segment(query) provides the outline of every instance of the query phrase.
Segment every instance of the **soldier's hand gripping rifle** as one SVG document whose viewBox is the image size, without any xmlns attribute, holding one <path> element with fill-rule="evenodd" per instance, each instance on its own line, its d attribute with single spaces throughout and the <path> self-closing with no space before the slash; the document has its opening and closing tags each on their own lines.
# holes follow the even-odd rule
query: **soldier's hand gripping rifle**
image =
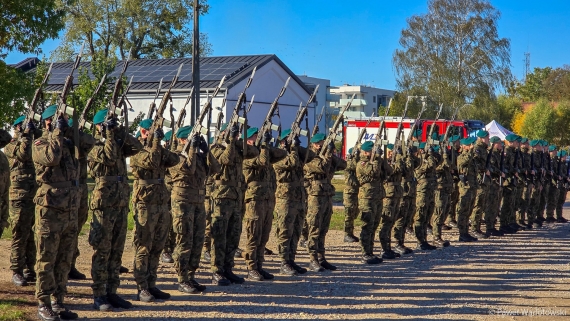
<svg viewBox="0 0 570 321">
<path fill-rule="evenodd" d="M 296 137 L 303 136 L 307 136 L 308 132 L 301 129 L 301 124 L 304 119 L 308 116 L 308 107 L 314 100 L 316 95 L 319 88 L 318 84 L 309 98 L 306 104 L 299 110 L 293 123 L 291 126 L 291 130 L 287 138 L 286 137 L 286 142 L 287 146 L 291 146 Z"/>
<path fill-rule="evenodd" d="M 225 80 L 225 75 L 221 80 L 219 84 L 215 89 L 211 96 L 209 96 L 200 113 L 196 120 L 191 132 L 188 137 L 188 139 L 184 147 L 183 146 L 182 154 L 187 156 L 191 146 L 192 142 L 192 138 L 197 135 L 206 135 L 210 129 L 202 125 L 204 121 L 209 113 L 212 106 L 212 102 L 213 98 L 217 96 L 222 87 Z"/>
<path fill-rule="evenodd" d="M 402 142 L 401 138 L 403 131 L 403 122 L 407 114 L 409 102 L 413 97 L 412 96 L 408 96 L 408 97 L 403 114 L 397 128 L 394 145 L 391 161 L 392 164 L 394 164 L 396 157 L 397 153 L 402 153 L 402 146 L 401 148 Z M 389 101 L 392 102 L 392 100 Z"/>
<path fill-rule="evenodd" d="M 163 80 L 163 78 L 161 78 L 160 82 L 154 97 L 153 101 L 150 105 L 147 114 L 146 118 L 148 119 L 152 119 L 154 115 L 154 111 L 156 110 L 156 100 L 158 97 L 162 88 Z"/>
<path fill-rule="evenodd" d="M 308 143 L 307 147 L 309 150 L 309 146 L 311 138 L 311 137 L 318 133 L 319 129 L 319 124 L 322 119 L 323 116 L 325 111 L 325 106 L 323 106 L 320 113 L 317 118 L 314 125 L 312 130 L 309 136 L 308 137 Z M 306 154 L 305 152 L 305 157 L 303 163 L 306 164 L 308 160 L 309 154 L 310 154 L 308 150 Z"/>
<path fill-rule="evenodd" d="M 288 86 L 290 80 L 290 76 L 286 81 L 280 92 L 271 105 L 267 114 L 260 128 L 259 129 L 258 136 L 255 142 L 255 146 L 260 147 L 264 139 L 265 133 L 271 133 L 272 130 L 279 131 L 281 127 L 272 123 L 272 119 L 274 115 L 279 115 L 278 107 L 278 103 L 279 99 L 283 96 Z M 247 130 L 244 126 L 244 132 Z M 246 139 L 244 134 L 244 143 Z"/>
<path fill-rule="evenodd" d="M 58 97 L 57 102 L 57 106 L 58 104 L 57 110 L 55 114 L 54 120 L 56 120 L 65 113 L 71 116 L 73 115 L 73 108 L 67 106 L 67 97 L 73 85 L 74 78 L 73 74 L 78 67 L 81 61 L 85 42 L 84 42 L 75 60 L 74 64 L 70 73 L 67 77 L 61 92 Z"/>
<path fill-rule="evenodd" d="M 329 132 L 323 144 L 319 153 L 319 157 L 324 158 L 329 152 L 333 153 L 329 149 L 329 145 L 333 144 L 338 141 L 339 141 L 340 137 L 338 135 L 338 128 L 342 125 L 343 121 L 343 116 L 345 112 L 349 109 L 356 95 L 357 94 L 353 94 L 348 104 L 343 107 L 339 113 L 335 122 Z"/>
<path fill-rule="evenodd" d="M 359 135 L 357 138 L 356 143 L 353 149 L 352 148 L 352 152 L 350 155 L 351 158 L 355 157 L 358 152 L 358 150 L 360 147 L 362 140 L 367 133 L 367 129 L 372 120 L 375 116 L 375 112 L 374 111 L 361 131 L 360 129 Z"/>
<path fill-rule="evenodd" d="M 256 71 L 257 66 L 256 66 L 249 77 L 243 90 L 239 95 L 234 108 L 231 116 L 228 123 L 227 129 L 224 133 L 222 137 L 222 141 L 225 142 L 229 140 L 230 136 L 230 131 L 229 129 L 236 125 L 240 124 L 245 125 L 245 131 L 247 131 L 247 119 L 246 100 L 247 100 L 246 93 L 252 82 Z M 255 94 L 250 101 L 249 108 L 251 108 Z M 221 127 L 221 118 L 219 122 Z M 241 116 L 239 115 L 241 110 Z"/>
<path fill-rule="evenodd" d="M 495 144 L 491 145 L 491 150 L 489 151 L 486 159 L 485 172 L 483 175 L 481 182 L 484 183 L 486 179 L 487 175 L 487 171 L 491 172 L 490 171 L 490 162 L 492 155 L 492 154 L 494 150 L 494 145 Z"/>
<path fill-rule="evenodd" d="M 186 109 L 187 105 L 191 102 L 192 95 L 194 90 L 194 87 L 192 87 L 185 103 L 183 107 L 180 111 L 177 119 L 175 123 L 173 120 L 174 118 L 172 104 L 170 109 L 171 113 L 171 118 L 173 123 L 172 130 L 172 135 L 168 145 L 170 150 L 173 151 L 176 149 L 177 143 L 176 145 L 175 135 L 178 129 L 182 127 L 185 120 L 186 114 Z"/>
<path fill-rule="evenodd" d="M 423 113 L 426 109 L 426 98 L 427 97 L 424 96 L 420 97 L 422 102 L 422 107 L 413 123 L 407 138 L 406 143 L 406 148 L 402 150 L 404 151 L 404 157 L 411 147 L 412 138 L 414 137 L 414 133 L 416 130 L 420 120 Z M 414 98 L 417 96 L 411 96 Z"/>
<path fill-rule="evenodd" d="M 86 103 L 81 115 L 79 119 L 79 123 L 78 128 L 80 130 L 86 129 L 91 130 L 92 126 L 93 125 L 89 122 L 87 120 L 88 115 L 95 102 L 95 100 L 101 90 L 106 84 L 106 82 L 107 74 L 104 74 L 100 82 L 91 96 Z"/>
<path fill-rule="evenodd" d="M 442 147 L 444 147 L 443 144 L 447 144 L 448 142 L 449 136 L 451 132 L 452 127 L 454 127 L 452 124 L 455 120 L 457 116 L 460 106 L 456 107 L 456 108 L 452 117 L 447 123 L 448 123 L 443 139 L 440 143 L 442 144 Z"/>
<path fill-rule="evenodd" d="M 39 122 L 41 119 L 41 114 L 36 112 L 39 102 L 43 95 L 43 87 L 47 82 L 51 73 L 53 63 L 51 63 L 46 74 L 45 74 L 43 79 L 40 85 L 36 90 L 34 96 L 30 105 L 27 112 L 26 117 L 21 127 L 23 131 L 29 122 L 34 120 Z"/>
<path fill-rule="evenodd" d="M 438 112 L 431 127 L 428 135 L 426 138 L 425 151 L 426 153 L 431 149 L 433 145 L 439 145 L 439 140 L 434 140 L 432 137 L 434 130 L 434 129 L 437 125 L 436 126 L 436 121 L 438 120 L 441 113 L 443 109 L 443 103 L 441 103 L 439 107 Z"/>
<path fill-rule="evenodd" d="M 381 121 L 379 125 L 378 130 L 375 136 L 374 146 L 373 146 L 371 154 L 369 161 L 372 162 L 375 158 L 380 148 L 380 146 L 388 144 L 387 140 L 383 140 L 382 137 L 385 128 L 386 118 L 388 114 L 392 104 L 392 100 L 390 100 L 390 102 L 386 108 L 384 116 Z"/>
<path fill-rule="evenodd" d="M 167 91 L 163 96 L 154 118 L 153 123 L 148 132 L 148 135 L 145 141 L 145 146 L 150 146 L 153 139 L 154 134 L 157 129 L 161 129 L 164 126 L 170 127 L 171 126 L 170 122 L 164 118 L 164 113 L 168 104 L 171 99 L 171 91 L 177 82 L 183 66 L 183 64 L 181 64 Z"/>
</svg>

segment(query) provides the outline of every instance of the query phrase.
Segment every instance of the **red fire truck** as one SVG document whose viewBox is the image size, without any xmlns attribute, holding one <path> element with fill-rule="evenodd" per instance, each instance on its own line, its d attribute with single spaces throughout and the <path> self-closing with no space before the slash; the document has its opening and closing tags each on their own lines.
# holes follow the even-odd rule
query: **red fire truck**
<svg viewBox="0 0 570 321">
<path fill-rule="evenodd" d="M 461 138 L 473 136 L 480 130 L 486 127 L 482 121 L 474 120 L 457 120 L 452 122 L 442 119 L 436 120 L 420 119 L 417 128 L 422 129 L 422 134 L 421 141 L 425 141 L 432 125 L 435 123 L 437 127 L 433 130 L 442 136 L 450 124 L 453 126 L 452 130 L 450 134 L 455 135 L 460 135 Z M 360 119 L 358 120 L 345 120 L 343 128 L 343 146 L 342 155 L 347 155 L 349 149 L 356 145 L 360 131 L 366 127 L 368 119 Z M 402 122 L 403 128 L 404 138 L 408 137 L 411 127 L 415 121 L 415 119 L 396 117 L 386 117 L 385 122 L 387 141 L 394 142 L 398 125 Z M 375 140 L 379 125 L 382 117 L 375 117 L 370 122 L 366 128 L 366 132 L 361 143 L 368 140 Z"/>
</svg>

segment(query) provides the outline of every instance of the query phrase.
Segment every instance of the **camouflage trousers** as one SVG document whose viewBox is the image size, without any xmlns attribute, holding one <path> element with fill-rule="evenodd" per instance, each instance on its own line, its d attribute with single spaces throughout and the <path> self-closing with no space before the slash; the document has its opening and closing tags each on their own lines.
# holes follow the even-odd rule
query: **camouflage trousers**
<svg viewBox="0 0 570 321">
<path fill-rule="evenodd" d="M 80 184 L 79 189 L 79 201 L 80 203 L 78 209 L 78 229 L 80 232 L 87 221 L 89 209 L 88 202 L 89 197 L 87 184 Z M 72 268 L 75 267 L 76 262 L 77 258 L 80 254 L 80 250 L 77 245 L 73 258 L 72 263 Z"/>
<path fill-rule="evenodd" d="M 474 202 L 475 196 L 477 189 L 468 187 L 464 185 L 460 181 L 459 192 L 459 199 L 456 210 L 457 216 L 457 222 L 458 228 L 460 235 L 468 234 L 469 230 L 469 217 L 472 211 Z"/>
<path fill-rule="evenodd" d="M 519 188 L 514 186 L 510 185 L 502 187 L 502 194 L 501 192 L 502 200 L 502 204 L 500 210 L 499 218 L 500 228 L 505 227 L 515 222 L 515 210 L 516 212 L 515 200 Z"/>
<path fill-rule="evenodd" d="M 354 222 L 358 215 L 359 211 L 358 193 L 344 193 L 343 195 L 344 213 L 345 217 L 344 224 L 344 229 L 345 235 L 354 235 Z"/>
<path fill-rule="evenodd" d="M 503 188 L 499 184 L 498 182 L 492 181 L 488 194 L 487 207 L 484 218 L 485 222 L 486 230 L 490 230 L 495 229 L 496 221 L 499 216 L 499 212 L 501 207 L 502 192 Z"/>
<path fill-rule="evenodd" d="M 92 287 L 94 297 L 104 296 L 108 293 L 116 293 L 120 283 L 119 271 L 121 266 L 127 231 L 127 218 L 129 211 L 128 207 L 106 207 L 92 209 L 92 216 L 90 226 L 89 239 L 89 243 L 93 248 L 94 252 L 92 258 L 91 274 L 93 282 Z"/>
<path fill-rule="evenodd" d="M 394 226 L 395 220 L 398 216 L 400 210 L 400 206 L 401 197 L 385 197 L 381 203 L 381 215 L 379 221 L 379 237 L 382 248 L 384 252 L 391 251 L 391 240 L 392 230 Z"/>
<path fill-rule="evenodd" d="M 400 209 L 394 223 L 393 236 L 396 241 L 403 246 L 405 239 L 405 234 L 406 229 L 411 223 L 416 210 L 416 195 L 407 195 L 402 197 L 399 205 Z"/>
<path fill-rule="evenodd" d="M 212 207 L 210 207 L 214 204 L 211 202 L 211 198 L 207 196 L 204 203 L 206 214 L 206 222 L 204 238 L 204 252 L 210 252 L 211 248 L 211 227 Z"/>
<path fill-rule="evenodd" d="M 9 189 L 11 181 L 10 180 L 10 173 L 8 168 L 0 168 L 0 237 L 2 236 L 4 229 L 9 226 L 8 222 L 9 214 Z M 6 158 L 2 151 L 0 151 L 0 157 L 6 159 Z"/>
<path fill-rule="evenodd" d="M 427 242 L 427 227 L 430 221 L 435 206 L 434 199 L 434 188 L 421 188 L 423 189 L 418 189 L 416 199 L 416 211 L 414 215 L 414 231 L 416 238 L 419 243 Z"/>
<path fill-rule="evenodd" d="M 269 200 L 248 200 L 245 204 L 245 218 L 244 227 L 246 234 L 246 244 L 243 252 L 247 268 L 251 271 L 261 269 L 265 260 L 264 255 L 265 247 L 269 239 L 273 220 L 273 209 Z"/>
<path fill-rule="evenodd" d="M 172 229 L 175 233 L 175 246 L 173 252 L 174 264 L 178 277 L 178 283 L 189 281 L 194 278 L 195 273 L 199 266 L 201 252 L 204 242 L 204 237 L 206 222 L 206 213 L 203 202 L 199 203 L 192 203 L 181 200 L 171 200 L 172 214 Z"/>
<path fill-rule="evenodd" d="M 481 222 L 487 210 L 488 204 L 487 205 L 488 200 L 488 196 L 490 187 L 489 185 L 482 185 L 478 187 L 474 196 L 475 197 L 475 201 L 470 218 L 470 228 L 472 231 L 476 231 L 480 230 Z M 488 176 L 486 179 L 489 180 Z"/>
<path fill-rule="evenodd" d="M 362 227 L 360 237 L 360 242 L 363 255 L 373 255 L 374 241 L 374 236 L 376 229 L 379 225 L 381 219 L 383 206 L 383 200 L 362 198 L 363 199 L 359 199 L 359 208 L 361 215 Z"/>
<path fill-rule="evenodd" d="M 78 232 L 77 217 L 77 207 L 71 207 L 71 210 L 60 210 L 48 207 L 44 207 L 36 204 L 35 234 L 37 253 L 37 260 L 35 268 L 37 273 L 36 292 L 36 297 L 40 304 L 51 305 L 51 301 L 58 301 L 62 302 L 66 293 L 68 277 L 71 267 L 74 251 L 77 246 L 77 236 Z"/>
<path fill-rule="evenodd" d="M 530 204 L 532 197 L 533 190 L 535 189 L 534 185 L 530 183 L 520 186 L 517 190 L 517 195 L 515 200 L 517 206 L 514 208 L 518 209 L 517 218 L 518 223 L 525 224 L 525 219 L 529 216 L 530 208 Z M 532 221 L 529 222 L 532 224 Z"/>
<path fill-rule="evenodd" d="M 450 200 L 450 195 L 449 191 L 444 188 L 436 188 L 434 195 L 435 205 L 434 214 L 432 222 L 433 222 L 432 234 L 435 239 L 440 239 L 442 235 L 442 227 L 444 224 L 447 212 L 449 212 Z"/>
<path fill-rule="evenodd" d="M 543 187 L 542 191 L 540 195 L 540 201 L 539 208 L 537 212 L 537 217 L 544 218 L 545 211 L 548 198 L 548 196 L 550 193 L 550 188 L 551 184 L 550 184 L 547 179 L 542 185 Z"/>
<path fill-rule="evenodd" d="M 530 198 L 530 200 L 527 212 L 527 221 L 530 225 L 531 224 L 537 219 L 540 207 L 540 200 L 542 192 L 542 185 L 536 183 L 533 187 Z"/>
<path fill-rule="evenodd" d="M 555 210 L 556 208 L 559 195 L 559 190 L 556 185 L 550 183 L 548 195 L 547 193 L 546 197 L 547 201 L 546 202 L 546 217 L 549 218 L 554 218 Z"/>
<path fill-rule="evenodd" d="M 157 272 L 159 264 L 159 258 L 171 228 L 171 216 L 169 212 L 169 206 L 166 204 L 149 204 L 142 202 L 134 203 L 134 218 L 135 222 L 134 239 L 133 243 L 135 248 L 134 267 L 134 277 L 137 284 L 137 288 L 140 290 L 156 287 L 157 276 Z"/>
<path fill-rule="evenodd" d="M 566 201 L 567 191 L 563 184 L 562 186 L 558 188 L 559 192 L 559 196 L 557 199 L 556 214 L 556 218 L 562 218 L 563 216 L 563 207 Z"/>
<path fill-rule="evenodd" d="M 321 260 L 325 259 L 325 239 L 329 228 L 332 215 L 332 196 L 319 196 L 309 195 L 307 205 L 308 209 L 306 218 L 308 229 L 308 251 L 311 260 Z"/>
<path fill-rule="evenodd" d="M 457 204 L 459 200 L 459 188 L 457 183 L 454 183 L 452 191 L 449 199 L 449 203 L 445 215 L 445 221 L 449 223 L 450 222 L 457 222 L 456 211 Z"/>
<path fill-rule="evenodd" d="M 176 245 L 176 234 L 173 227 L 171 227 L 171 228 L 166 239 L 165 244 L 163 251 L 163 253 L 167 253 L 172 254 Z M 169 211 L 171 214 L 171 222 L 174 218 L 174 214 L 173 216 L 172 211 L 171 202 L 170 197 L 167 201 L 169 205 Z M 171 188 L 169 192 L 172 192 Z"/>
<path fill-rule="evenodd" d="M 11 264 L 10 269 L 15 273 L 21 274 L 33 272 L 36 259 L 36 247 L 34 237 L 35 205 L 33 199 L 37 189 L 35 182 L 22 183 L 22 188 L 15 188 L 13 181 L 10 191 L 9 209 L 12 235 L 10 261 Z"/>
<path fill-rule="evenodd" d="M 276 234 L 277 239 L 279 256 L 283 262 L 288 262 L 295 261 L 299 239 L 301 236 L 306 214 L 305 209 L 305 204 L 300 200 L 292 200 L 285 198 L 278 198 L 276 202 L 276 206 L 275 210 L 277 215 Z"/>
<path fill-rule="evenodd" d="M 243 205 L 241 200 L 229 199 L 213 199 L 213 210 L 211 220 L 211 270 L 215 273 L 222 273 L 227 270 L 231 270 L 234 266 L 234 256 L 239 244 L 242 228 L 242 209 Z"/>
</svg>

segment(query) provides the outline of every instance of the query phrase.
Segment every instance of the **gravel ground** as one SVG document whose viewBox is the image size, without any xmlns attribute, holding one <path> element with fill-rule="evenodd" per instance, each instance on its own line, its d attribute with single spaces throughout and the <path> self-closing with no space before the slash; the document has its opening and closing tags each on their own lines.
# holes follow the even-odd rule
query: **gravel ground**
<svg viewBox="0 0 570 321">
<path fill-rule="evenodd" d="M 167 320 L 189 319 L 198 320 L 374 320 L 387 319 L 440 320 L 570 320 L 570 298 L 568 276 L 570 251 L 569 224 L 552 224 L 536 230 L 520 232 L 515 235 L 485 240 L 470 244 L 454 242 L 458 235 L 452 230 L 444 235 L 453 242 L 451 247 L 430 252 L 423 251 L 376 266 L 367 266 L 359 263 L 359 245 L 342 243 L 343 232 L 330 230 L 327 240 L 328 260 L 339 267 L 338 271 L 318 274 L 310 272 L 302 276 L 291 278 L 278 275 L 279 261 L 276 256 L 267 256 L 266 269 L 276 274 L 275 281 L 251 282 L 227 287 L 209 286 L 205 293 L 198 295 L 186 295 L 177 291 L 176 276 L 172 265 L 162 264 L 159 271 L 160 281 L 159 287 L 173 294 L 172 300 L 145 305 L 135 301 L 136 287 L 131 274 L 125 275 L 119 292 L 134 303 L 134 309 L 104 313 L 92 311 L 90 281 L 70 282 L 68 305 L 83 318 L 98 320 L 109 319 L 133 320 L 138 319 Z M 9 240 L 0 240 L 0 248 L 6 257 L 0 264 L 1 280 L 10 282 L 9 259 Z M 79 269 L 89 275 L 91 252 L 84 235 L 80 237 L 82 253 L 79 259 Z M 133 246 L 128 242 L 124 257 L 125 266 L 132 268 Z M 198 281 L 209 285 L 209 273 L 205 263 L 198 272 Z M 236 273 L 245 276 L 245 266 L 242 259 L 237 259 Z M 308 255 L 302 254 L 298 261 L 303 265 L 308 265 Z M 268 248 L 277 249 L 272 238 Z M 570 217 L 570 209 L 566 209 L 566 217 Z M 33 288 L 28 287 L 28 293 L 32 294 Z M 412 242 L 407 242 L 409 247 L 415 246 Z"/>
</svg>

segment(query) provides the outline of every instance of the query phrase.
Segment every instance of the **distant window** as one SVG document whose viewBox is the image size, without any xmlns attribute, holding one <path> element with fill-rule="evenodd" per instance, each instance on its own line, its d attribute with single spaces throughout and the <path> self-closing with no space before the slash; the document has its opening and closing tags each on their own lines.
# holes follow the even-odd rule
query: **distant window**
<svg viewBox="0 0 570 321">
<path fill-rule="evenodd" d="M 376 103 L 376 96 L 373 96 L 373 103 Z"/>
</svg>

